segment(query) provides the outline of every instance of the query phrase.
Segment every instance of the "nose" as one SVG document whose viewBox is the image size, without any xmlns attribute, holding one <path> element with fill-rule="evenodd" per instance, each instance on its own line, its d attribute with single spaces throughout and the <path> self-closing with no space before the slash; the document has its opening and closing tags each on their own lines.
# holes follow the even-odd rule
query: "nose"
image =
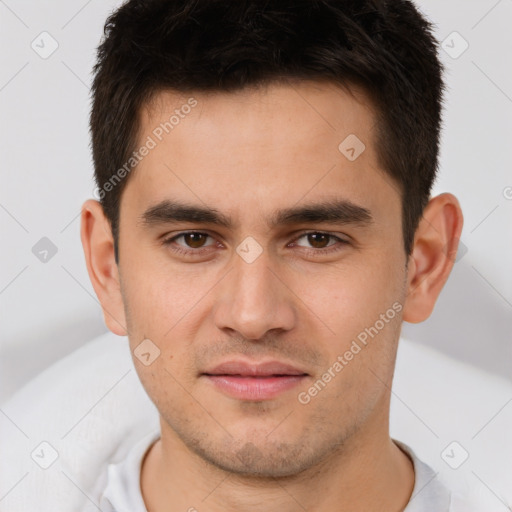
<svg viewBox="0 0 512 512">
<path fill-rule="evenodd" d="M 267 332 L 273 330 L 289 330 L 294 327 L 296 320 L 296 309 L 293 302 L 294 295 L 286 285 L 284 276 L 280 274 L 278 266 L 272 264 L 266 252 L 264 251 L 255 261 L 248 263 L 236 254 L 234 258 L 234 267 L 227 275 L 223 282 L 215 313 L 215 323 L 218 328 L 224 330 L 234 330 L 246 339 L 253 340 L 258 340 L 264 337 Z"/>
</svg>

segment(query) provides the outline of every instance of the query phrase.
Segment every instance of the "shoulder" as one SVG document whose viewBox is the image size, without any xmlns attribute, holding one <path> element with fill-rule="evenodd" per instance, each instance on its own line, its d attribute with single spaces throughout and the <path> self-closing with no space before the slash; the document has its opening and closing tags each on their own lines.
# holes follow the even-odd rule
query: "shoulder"
<svg viewBox="0 0 512 512">
<path fill-rule="evenodd" d="M 140 485 L 140 478 L 142 462 L 146 454 L 155 441 L 159 440 L 160 432 L 158 429 L 145 436 L 136 443 L 130 450 L 124 459 L 116 463 L 109 464 L 107 470 L 107 481 L 99 501 L 101 509 L 107 511 L 114 510 L 118 512 L 146 512 Z"/>
</svg>

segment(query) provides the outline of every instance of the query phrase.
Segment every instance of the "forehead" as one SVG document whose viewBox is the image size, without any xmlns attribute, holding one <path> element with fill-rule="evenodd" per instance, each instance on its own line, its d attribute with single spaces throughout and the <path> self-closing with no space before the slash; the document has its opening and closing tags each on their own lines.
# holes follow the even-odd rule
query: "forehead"
<svg viewBox="0 0 512 512">
<path fill-rule="evenodd" d="M 355 86 L 345 89 L 326 81 L 291 81 L 265 84 L 231 92 L 197 92 L 188 94 L 169 90 L 157 92 L 141 107 L 140 126 L 142 136 L 158 128 L 159 124 L 169 122 L 173 126 L 162 135 L 168 135 L 167 131 L 179 136 L 180 131 L 184 135 L 193 130 L 197 137 L 207 134 L 209 138 L 218 134 L 233 141 L 240 139 L 247 143 L 251 141 L 269 146 L 272 141 L 275 146 L 287 144 L 291 137 L 304 143 L 327 133 L 341 137 L 344 132 L 359 133 L 361 137 L 373 137 L 374 111 L 373 103 L 365 92 Z M 188 118 L 187 125 L 181 122 Z"/>
<path fill-rule="evenodd" d="M 275 209 L 275 204 L 296 203 L 305 198 L 310 202 L 316 198 L 327 198 L 332 192 L 372 209 L 378 201 L 378 193 L 391 183 L 378 166 L 374 140 L 375 117 L 372 105 L 364 93 L 354 88 L 351 93 L 332 84 L 317 82 L 302 82 L 287 84 L 276 84 L 229 93 L 178 93 L 174 91 L 160 91 L 141 109 L 138 147 L 151 146 L 132 173 L 124 194 L 132 205 L 140 211 L 171 196 L 215 206 L 221 211 L 237 213 Z"/>
</svg>

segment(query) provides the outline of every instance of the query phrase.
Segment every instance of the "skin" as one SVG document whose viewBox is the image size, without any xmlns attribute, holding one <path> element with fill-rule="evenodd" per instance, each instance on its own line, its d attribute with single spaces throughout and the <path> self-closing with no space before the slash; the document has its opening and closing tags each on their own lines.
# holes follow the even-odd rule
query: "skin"
<svg viewBox="0 0 512 512">
<path fill-rule="evenodd" d="M 141 382 L 161 414 L 161 439 L 150 448 L 141 471 L 141 488 L 148 511 L 221 510 L 267 511 L 403 510 L 411 495 L 415 477 L 411 461 L 388 436 L 390 390 L 402 321 L 420 322 L 428 318 L 452 268 L 464 219 L 457 198 L 447 193 L 431 198 L 416 233 L 412 254 L 406 258 L 402 238 L 400 197 L 397 185 L 379 168 L 374 139 L 375 116 L 369 101 L 360 90 L 351 94 L 329 83 L 301 82 L 232 93 L 192 94 L 199 103 L 132 171 L 121 199 L 119 265 L 115 264 L 111 229 L 98 202 L 90 199 L 83 204 L 81 235 L 89 274 L 110 331 L 128 337 L 132 351 L 147 337 L 160 349 L 160 356 L 148 367 L 133 357 Z M 269 400 L 249 401 L 231 398 L 216 389 L 201 373 L 224 360 L 243 357 L 259 361 L 273 359 L 293 364 L 309 374 L 304 383 Z M 268 226 L 275 210 L 341 198 L 371 210 L 371 224 L 319 222 Z M 213 208 L 234 220 L 231 229 L 198 221 L 147 225 L 140 219 L 144 211 L 163 200 L 170 199 Z M 395 302 L 402 310 L 307 404 L 299 403 L 298 393 L 309 389 L 365 329 L 373 325 Z M 159 93 L 141 112 L 140 143 L 190 97 L 169 91 Z M 355 161 L 349 161 L 337 147 L 350 134 L 356 134 L 367 148 Z M 248 235 L 256 240 L 263 252 L 250 264 L 235 251 Z M 185 236 L 166 246 L 162 241 L 192 229 L 210 235 L 195 243 Z M 347 241 L 344 245 L 335 238 L 313 240 L 303 232 L 322 232 Z M 202 255 L 178 254 L 172 248 L 194 251 L 206 246 Z"/>
</svg>

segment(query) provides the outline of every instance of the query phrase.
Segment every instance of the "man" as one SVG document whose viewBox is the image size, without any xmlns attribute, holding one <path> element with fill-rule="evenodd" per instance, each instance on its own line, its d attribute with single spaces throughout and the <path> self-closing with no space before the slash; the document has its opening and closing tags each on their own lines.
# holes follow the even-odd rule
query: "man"
<svg viewBox="0 0 512 512">
<path fill-rule="evenodd" d="M 161 511 L 299 510 L 320 511 L 455 511 L 455 498 L 408 446 L 388 436 L 390 392 L 402 321 L 420 322 L 428 318 L 452 268 L 464 219 L 458 201 L 451 193 L 429 197 L 437 166 L 443 81 L 430 24 L 409 1 L 278 0 L 263 2 L 232 0 L 128 1 L 109 17 L 95 67 L 91 129 L 98 199 L 85 202 L 82 213 L 82 238 L 88 271 L 110 331 L 128 337 L 140 380 L 160 414 L 160 431 L 141 441 L 120 464 L 112 465 L 101 503 L 102 510 Z"/>
</svg>

